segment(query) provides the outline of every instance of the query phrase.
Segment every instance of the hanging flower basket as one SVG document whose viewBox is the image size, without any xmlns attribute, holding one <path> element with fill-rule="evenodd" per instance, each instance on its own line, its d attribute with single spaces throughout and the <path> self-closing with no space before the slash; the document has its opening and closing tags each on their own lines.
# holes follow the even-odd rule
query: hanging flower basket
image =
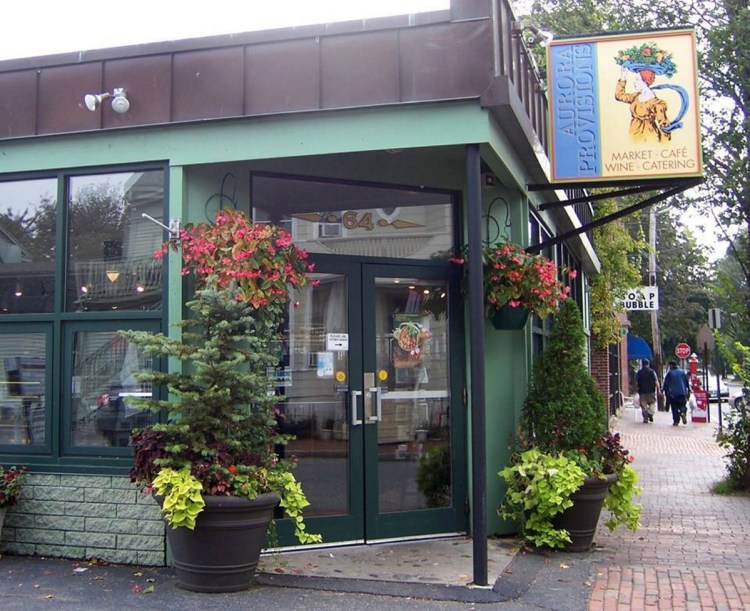
<svg viewBox="0 0 750 611">
<path fill-rule="evenodd" d="M 527 253 L 521 246 L 508 242 L 502 242 L 485 247 L 482 254 L 483 258 L 484 291 L 485 299 L 485 314 L 497 329 L 520 329 L 524 327 L 531 313 L 543 318 L 558 311 L 561 302 L 568 297 L 570 289 L 561 279 L 561 274 L 566 274 L 572 281 L 576 276 L 576 270 L 559 269 L 553 261 L 543 255 Z M 464 258 L 453 258 L 453 263 L 464 264 Z"/>
<path fill-rule="evenodd" d="M 513 307 L 506 305 L 495 310 L 490 319 L 495 329 L 502 330 L 519 330 L 524 328 L 530 316 L 530 311 L 526 308 L 521 306 Z"/>
</svg>

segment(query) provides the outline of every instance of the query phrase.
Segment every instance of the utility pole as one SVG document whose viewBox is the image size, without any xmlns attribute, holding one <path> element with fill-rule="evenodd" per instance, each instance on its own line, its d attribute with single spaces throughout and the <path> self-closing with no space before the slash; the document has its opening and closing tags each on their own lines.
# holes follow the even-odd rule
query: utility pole
<svg viewBox="0 0 750 611">
<path fill-rule="evenodd" d="M 649 244 L 650 248 L 649 257 L 649 286 L 657 286 L 656 261 L 656 230 L 657 214 L 654 206 L 651 206 L 649 216 Z M 662 365 L 661 344 L 658 320 L 658 310 L 650 310 L 651 322 L 651 331 L 652 335 L 654 368 L 661 379 L 662 375 Z"/>
</svg>

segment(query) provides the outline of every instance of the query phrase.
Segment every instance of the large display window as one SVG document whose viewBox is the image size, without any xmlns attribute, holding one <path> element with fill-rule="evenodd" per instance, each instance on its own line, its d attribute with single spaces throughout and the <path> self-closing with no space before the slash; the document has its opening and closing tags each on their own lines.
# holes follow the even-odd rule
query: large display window
<svg viewBox="0 0 750 611">
<path fill-rule="evenodd" d="M 51 465 L 73 464 L 85 458 L 88 465 L 130 455 L 129 435 L 132 428 L 146 424 L 153 416 L 134 407 L 132 398 L 150 396 L 151 390 L 133 379 L 133 371 L 156 366 L 118 335 L 120 329 L 141 329 L 158 332 L 162 327 L 164 263 L 153 255 L 163 241 L 164 230 L 152 220 L 163 221 L 165 206 L 165 169 L 154 166 L 133 168 L 103 168 L 98 171 L 52 173 L 46 176 L 9 178 L 0 181 L 0 449 L 4 462 L 23 455 L 23 462 Z"/>
</svg>

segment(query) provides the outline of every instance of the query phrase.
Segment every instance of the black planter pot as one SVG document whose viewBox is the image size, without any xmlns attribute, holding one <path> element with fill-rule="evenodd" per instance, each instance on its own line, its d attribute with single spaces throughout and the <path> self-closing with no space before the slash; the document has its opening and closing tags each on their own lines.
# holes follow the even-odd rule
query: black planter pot
<svg viewBox="0 0 750 611">
<path fill-rule="evenodd" d="M 240 591 L 248 588 L 253 582 L 259 557 L 266 540 L 268 528 L 279 500 L 277 493 L 261 494 L 254 501 L 239 497 L 217 496 L 205 496 L 206 507 L 197 517 L 195 529 L 179 528 L 173 529 L 167 525 L 167 535 L 173 555 L 177 585 L 186 590 L 211 593 Z"/>
<path fill-rule="evenodd" d="M 513 307 L 506 305 L 494 311 L 491 321 L 495 329 L 502 330 L 519 330 L 524 328 L 528 320 L 530 314 L 529 310 L 523 307 Z"/>
<path fill-rule="evenodd" d="M 568 530 L 572 542 L 565 545 L 564 550 L 570 552 L 585 552 L 591 548 L 596 531 L 602 507 L 610 485 L 616 481 L 618 477 L 616 474 L 609 474 L 604 480 L 597 478 L 586 478 L 583 485 L 570 497 L 574 504 L 552 520 L 555 528 Z"/>
</svg>

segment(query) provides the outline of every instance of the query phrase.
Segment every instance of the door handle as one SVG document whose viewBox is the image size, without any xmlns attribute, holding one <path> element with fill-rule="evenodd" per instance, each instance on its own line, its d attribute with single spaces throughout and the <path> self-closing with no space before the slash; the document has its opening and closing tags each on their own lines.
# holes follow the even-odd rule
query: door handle
<svg viewBox="0 0 750 611">
<path fill-rule="evenodd" d="M 368 393 L 372 396 L 374 394 L 376 411 L 374 417 L 371 412 L 370 414 L 368 422 L 371 423 L 380 421 L 382 417 L 381 389 L 378 387 L 373 387 L 368 389 Z"/>
<path fill-rule="evenodd" d="M 366 390 L 364 396 L 364 418 L 366 424 L 377 422 L 380 415 L 380 395 L 379 388 L 375 384 L 375 377 L 373 372 L 364 373 L 364 385 Z M 375 415 L 373 415 L 373 395 L 375 399 Z"/>
<path fill-rule="evenodd" d="M 350 400 L 351 422 L 351 426 L 358 426 L 363 424 L 363 420 L 357 417 L 358 407 L 358 403 L 357 398 L 363 395 L 363 391 L 353 390 L 350 393 Z"/>
</svg>

